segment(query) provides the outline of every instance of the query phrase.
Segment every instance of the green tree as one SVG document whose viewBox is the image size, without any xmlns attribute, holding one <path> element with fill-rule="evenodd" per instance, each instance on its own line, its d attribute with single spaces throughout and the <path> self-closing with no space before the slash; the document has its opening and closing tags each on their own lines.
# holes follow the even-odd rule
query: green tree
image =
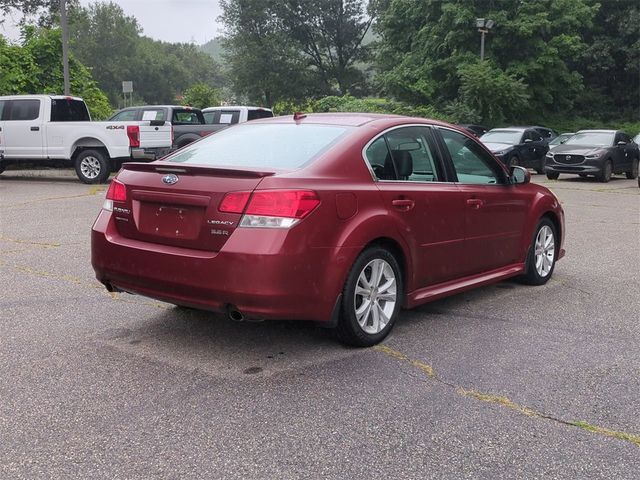
<svg viewBox="0 0 640 480">
<path fill-rule="evenodd" d="M 584 77 L 585 88 L 578 100 L 580 109 L 585 115 L 592 116 L 621 117 L 640 119 L 640 3 L 635 0 L 599 0 L 602 5 L 599 9 L 592 28 L 585 28 L 583 34 L 587 48 L 576 57 L 575 67 Z"/>
<path fill-rule="evenodd" d="M 591 5 L 590 0 L 521 0 L 517 2 L 474 0 L 390 0 L 381 14 L 378 29 L 380 38 L 377 62 L 380 73 L 378 79 L 383 91 L 413 103 L 430 103 L 443 110 L 455 103 L 476 102 L 472 109 L 481 108 L 485 114 L 503 116 L 512 121 L 535 120 L 548 113 L 572 110 L 576 98 L 583 88 L 582 76 L 571 67 L 574 59 L 585 47 L 582 31 L 591 27 L 598 5 Z M 518 82 L 525 87 L 529 99 L 523 110 L 515 110 L 508 104 L 513 100 L 491 93 L 491 81 L 483 86 L 478 82 L 472 87 L 464 66 L 476 63 L 478 58 L 479 36 L 474 24 L 477 17 L 490 18 L 497 24 L 488 36 L 486 54 L 491 63 L 491 75 L 497 75 L 496 83 L 510 88 L 510 94 L 520 98 Z M 469 94 L 474 88 L 478 95 L 493 96 L 493 100 L 499 104 L 488 109 L 478 104 Z"/>
<path fill-rule="evenodd" d="M 61 33 L 59 29 L 48 29 L 29 26 L 23 28 L 22 36 L 23 40 L 21 45 L 9 45 L 4 39 L 0 37 L 0 70 L 3 74 L 0 78 L 0 94 L 60 94 L 63 90 L 62 56 L 61 49 Z M 103 119 L 110 115 L 112 110 L 107 98 L 94 81 L 88 68 L 75 58 L 71 55 L 69 64 L 70 68 L 71 94 L 83 97 L 94 119 Z"/>
<path fill-rule="evenodd" d="M 219 90 L 215 89 L 204 83 L 198 83 L 187 89 L 184 93 L 184 97 L 181 104 L 199 108 L 203 108 L 220 105 L 221 99 Z"/>
</svg>

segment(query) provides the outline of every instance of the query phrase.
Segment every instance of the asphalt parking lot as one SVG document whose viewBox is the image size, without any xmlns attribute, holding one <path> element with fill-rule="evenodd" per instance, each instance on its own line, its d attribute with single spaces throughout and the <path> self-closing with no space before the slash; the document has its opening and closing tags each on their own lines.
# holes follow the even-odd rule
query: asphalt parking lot
<svg viewBox="0 0 640 480">
<path fill-rule="evenodd" d="M 542 288 L 504 282 L 404 312 L 392 335 L 379 348 L 353 349 L 338 345 L 322 328 L 294 322 L 235 323 L 220 315 L 182 309 L 141 297 L 109 293 L 95 280 L 90 263 L 89 229 L 101 206 L 106 188 L 81 185 L 70 171 L 6 171 L 0 178 L 0 479 L 37 478 L 350 479 L 505 478 L 639 478 L 640 453 L 640 191 L 637 182 L 617 175 L 607 184 L 562 175 L 556 182 L 534 174 L 533 181 L 546 184 L 561 198 L 567 219 L 566 257 L 558 263 L 552 280 Z"/>
</svg>

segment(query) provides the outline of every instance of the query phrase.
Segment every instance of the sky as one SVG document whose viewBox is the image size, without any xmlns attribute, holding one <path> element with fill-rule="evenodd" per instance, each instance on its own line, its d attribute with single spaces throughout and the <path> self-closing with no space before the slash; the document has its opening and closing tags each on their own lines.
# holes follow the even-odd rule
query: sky
<svg viewBox="0 0 640 480">
<path fill-rule="evenodd" d="M 109 0 L 120 5 L 126 15 L 135 17 L 143 30 L 143 35 L 159 40 L 170 42 L 181 42 L 203 44 L 221 34 L 221 28 L 216 19 L 222 13 L 217 0 Z M 4 25 L 0 26 L 0 33 L 15 41 L 20 37 L 15 25 L 20 19 L 20 15 L 13 15 L 5 18 Z M 84 7 L 95 2 L 95 0 L 79 0 Z"/>
</svg>

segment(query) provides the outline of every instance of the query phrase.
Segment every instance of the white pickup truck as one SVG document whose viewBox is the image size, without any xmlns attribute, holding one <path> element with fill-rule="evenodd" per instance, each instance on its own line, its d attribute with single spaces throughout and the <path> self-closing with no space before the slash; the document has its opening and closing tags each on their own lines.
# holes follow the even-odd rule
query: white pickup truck
<svg viewBox="0 0 640 480">
<path fill-rule="evenodd" d="M 172 140 L 172 125 L 163 121 L 92 122 L 88 110 L 82 98 L 67 96 L 43 95 L 16 95 L 12 96 L 0 96 L 0 173 L 9 165 L 25 163 L 36 163 L 50 166 L 75 167 L 78 178 L 83 182 L 89 184 L 105 182 L 112 171 L 117 171 L 125 160 L 149 160 L 149 152 L 154 152 L 154 156 L 160 156 L 170 151 Z"/>
</svg>

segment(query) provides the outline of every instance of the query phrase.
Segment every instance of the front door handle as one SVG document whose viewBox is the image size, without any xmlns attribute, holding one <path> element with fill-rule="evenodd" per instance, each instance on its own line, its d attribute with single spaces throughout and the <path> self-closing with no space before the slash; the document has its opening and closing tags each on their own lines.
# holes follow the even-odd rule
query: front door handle
<svg viewBox="0 0 640 480">
<path fill-rule="evenodd" d="M 29 130 L 34 131 L 38 131 L 41 129 L 37 126 L 33 126 L 29 128 L 31 129 Z"/>
<path fill-rule="evenodd" d="M 471 199 L 467 199 L 466 204 L 467 202 L 467 205 L 471 206 L 476 209 L 479 209 L 484 203 L 484 201 L 480 199 L 473 198 Z"/>
<path fill-rule="evenodd" d="M 408 211 L 412 209 L 415 205 L 414 201 L 410 199 L 396 199 L 392 200 L 392 205 L 397 209 L 403 211 Z"/>
</svg>

